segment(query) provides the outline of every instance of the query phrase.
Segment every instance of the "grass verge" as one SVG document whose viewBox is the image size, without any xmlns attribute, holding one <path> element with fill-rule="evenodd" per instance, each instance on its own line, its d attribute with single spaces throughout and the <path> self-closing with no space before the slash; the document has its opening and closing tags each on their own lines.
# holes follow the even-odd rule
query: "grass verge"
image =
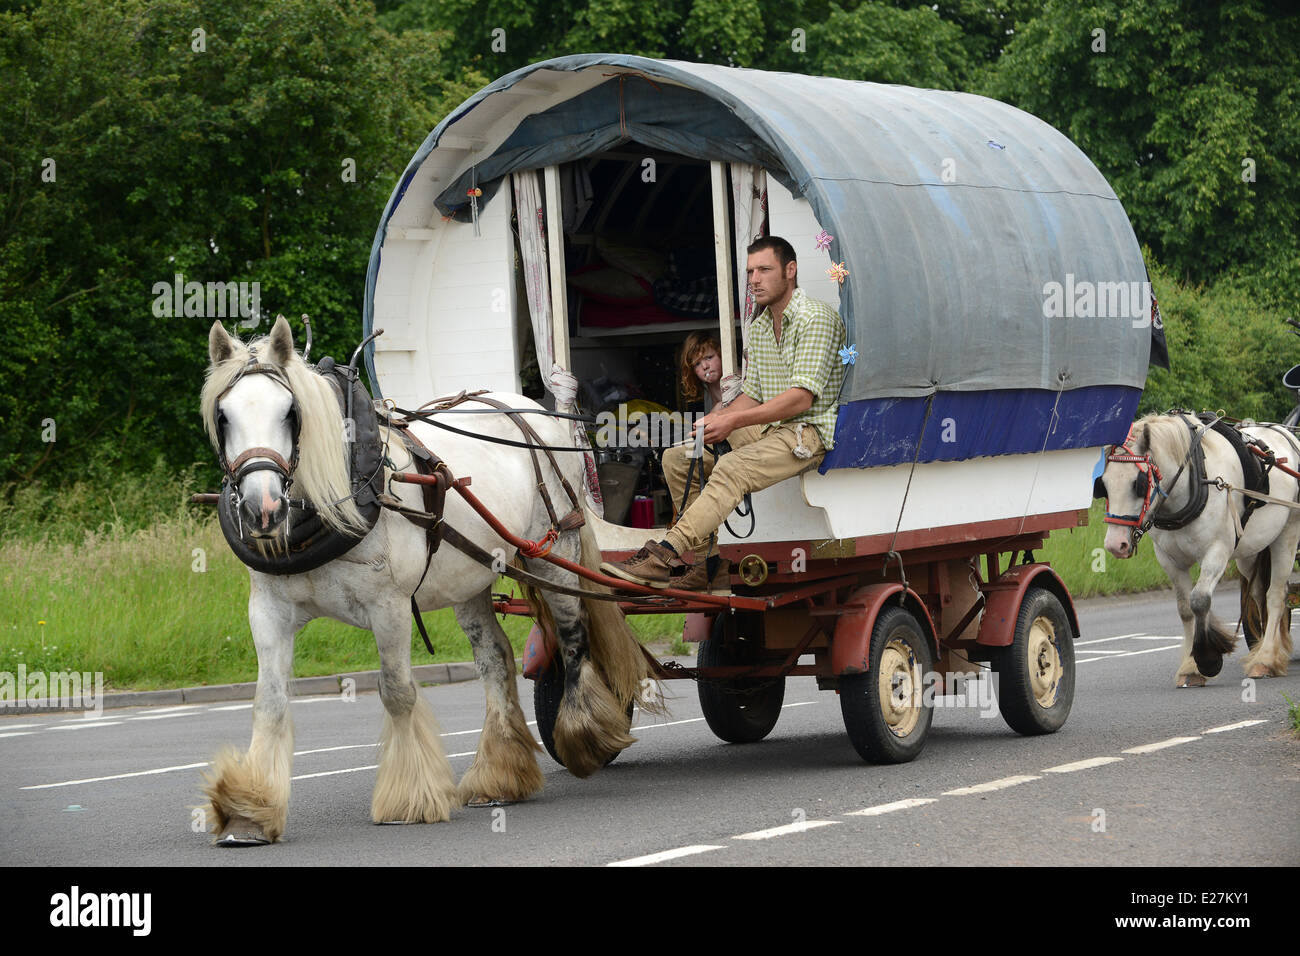
<svg viewBox="0 0 1300 956">
<path fill-rule="evenodd" d="M 109 523 L 73 542 L 67 535 L 4 542 L 0 551 L 0 671 L 15 672 L 19 663 L 46 671 L 102 671 L 111 689 L 151 689 L 256 680 L 256 658 L 247 621 L 248 571 L 231 554 L 214 519 L 184 511 L 136 528 L 121 522 Z M 1036 558 L 1051 562 L 1076 598 L 1168 586 L 1148 544 L 1142 546 L 1136 558 L 1119 562 L 1100 550 L 1104 529 L 1098 504 L 1088 527 L 1054 533 Z M 295 641 L 295 676 L 309 676 L 378 668 L 379 659 L 371 633 L 330 620 L 309 623 Z M 472 660 L 472 650 L 449 609 L 424 615 L 438 662 Z M 628 619 L 643 642 L 668 643 L 680 638 L 683 615 L 638 615 Z M 526 618 L 506 617 L 502 623 L 519 655 L 531 624 Z M 412 658 L 417 663 L 429 663 L 428 653 L 412 628 Z M 514 584 L 503 579 L 500 590 L 509 592 Z M 675 643 L 675 652 L 690 650 Z"/>
</svg>

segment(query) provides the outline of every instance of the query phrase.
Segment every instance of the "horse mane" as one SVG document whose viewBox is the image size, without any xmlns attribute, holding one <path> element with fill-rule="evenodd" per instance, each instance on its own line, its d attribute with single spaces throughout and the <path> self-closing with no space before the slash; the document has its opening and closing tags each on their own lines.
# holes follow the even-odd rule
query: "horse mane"
<svg viewBox="0 0 1300 956">
<path fill-rule="evenodd" d="M 251 355 L 256 355 L 259 361 L 276 365 L 284 374 L 299 405 L 300 429 L 298 441 L 298 465 L 293 477 L 295 492 L 315 508 L 322 521 L 336 531 L 354 536 L 365 534 L 369 527 L 351 497 L 347 459 L 344 452 L 344 421 L 335 393 L 325 377 L 316 373 L 291 349 L 286 363 L 276 363 L 266 335 L 245 344 L 232 338 L 233 351 L 230 357 L 209 367 L 200 396 L 201 415 L 210 441 L 218 452 L 219 432 L 216 425 L 217 399 L 234 383 Z"/>
<path fill-rule="evenodd" d="M 1132 433 L 1136 440 L 1130 447 L 1137 454 L 1150 454 L 1162 463 L 1174 462 L 1175 468 L 1189 453 L 1191 435 L 1183 415 L 1148 414 L 1134 424 Z"/>
</svg>

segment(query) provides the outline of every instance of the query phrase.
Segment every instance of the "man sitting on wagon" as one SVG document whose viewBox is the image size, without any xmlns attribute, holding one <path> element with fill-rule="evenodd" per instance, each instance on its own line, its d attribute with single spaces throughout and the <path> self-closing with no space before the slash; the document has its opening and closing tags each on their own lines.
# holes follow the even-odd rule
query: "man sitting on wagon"
<svg viewBox="0 0 1300 956">
<path fill-rule="evenodd" d="M 733 451 L 714 460 L 707 455 L 696 462 L 708 479 L 702 492 L 684 499 L 689 491 L 698 491 L 698 475 L 687 490 L 690 449 L 668 448 L 663 457 L 664 475 L 675 503 L 685 509 L 662 541 L 649 540 L 630 560 L 601 564 L 606 573 L 644 585 L 695 590 L 727 590 L 729 565 L 716 554 L 716 530 L 746 495 L 818 466 L 832 445 L 839 393 L 847 369 L 838 354 L 847 341 L 842 318 L 829 304 L 808 297 L 798 286 L 795 249 L 783 238 L 772 236 L 760 238 L 747 248 L 747 281 L 761 312 L 749 327 L 749 366 L 740 396 L 697 420 L 694 431 L 708 444 L 728 441 Z M 691 550 L 697 555 L 695 564 L 684 564 L 680 556 Z"/>
</svg>

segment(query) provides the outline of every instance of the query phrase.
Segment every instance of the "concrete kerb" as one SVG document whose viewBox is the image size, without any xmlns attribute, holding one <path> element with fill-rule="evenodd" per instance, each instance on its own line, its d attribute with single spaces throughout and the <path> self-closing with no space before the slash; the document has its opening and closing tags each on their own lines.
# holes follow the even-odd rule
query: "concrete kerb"
<svg viewBox="0 0 1300 956">
<path fill-rule="evenodd" d="M 104 694 L 103 709 L 113 709 L 142 706 L 163 706 L 245 700 L 253 700 L 256 689 L 255 681 L 152 691 L 131 691 Z M 354 682 L 351 689 L 356 692 L 378 692 L 379 671 L 373 670 L 291 680 L 291 695 L 296 696 L 336 695 L 341 692 L 344 678 Z M 478 675 L 474 663 L 457 663 L 420 665 L 412 668 L 414 680 L 422 687 L 476 680 Z M 13 707 L 0 707 L 0 717 L 85 710 L 82 706 L 45 706 L 27 704 Z"/>
</svg>

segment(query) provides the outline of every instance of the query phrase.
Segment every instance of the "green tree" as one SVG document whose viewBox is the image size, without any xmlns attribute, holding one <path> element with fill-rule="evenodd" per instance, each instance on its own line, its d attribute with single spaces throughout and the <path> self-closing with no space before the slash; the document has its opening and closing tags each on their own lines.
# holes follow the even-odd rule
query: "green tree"
<svg viewBox="0 0 1300 956">
<path fill-rule="evenodd" d="M 1159 260 L 1193 283 L 1230 276 L 1266 301 L 1287 309 L 1300 305 L 1300 243 L 1295 226 L 1300 187 L 1300 16 L 1260 0 L 1203 4 L 1190 0 L 1143 0 L 1081 3 L 1049 0 L 1041 15 L 1020 24 L 982 91 L 1034 113 L 1070 136 L 1104 173 L 1123 202 L 1140 240 L 1151 246 Z"/>
<path fill-rule="evenodd" d="M 374 224 L 409 155 L 435 121 L 442 86 L 437 38 L 414 32 L 396 40 L 377 25 L 371 5 L 353 0 L 146 2 L 142 0 L 71 0 L 0 15 L 0 66 L 7 78 L 0 111 L 0 320 L 9 331 L 11 345 L 0 358 L 0 475 L 23 480 L 43 471 L 146 467 L 159 450 L 179 465 L 210 459 L 195 411 L 211 318 L 155 315 L 153 286 L 183 272 L 185 280 L 258 283 L 263 311 L 313 315 L 318 354 L 347 354 L 359 337 L 363 280 Z M 57 442 L 41 442 L 45 419 L 55 420 Z"/>
</svg>

